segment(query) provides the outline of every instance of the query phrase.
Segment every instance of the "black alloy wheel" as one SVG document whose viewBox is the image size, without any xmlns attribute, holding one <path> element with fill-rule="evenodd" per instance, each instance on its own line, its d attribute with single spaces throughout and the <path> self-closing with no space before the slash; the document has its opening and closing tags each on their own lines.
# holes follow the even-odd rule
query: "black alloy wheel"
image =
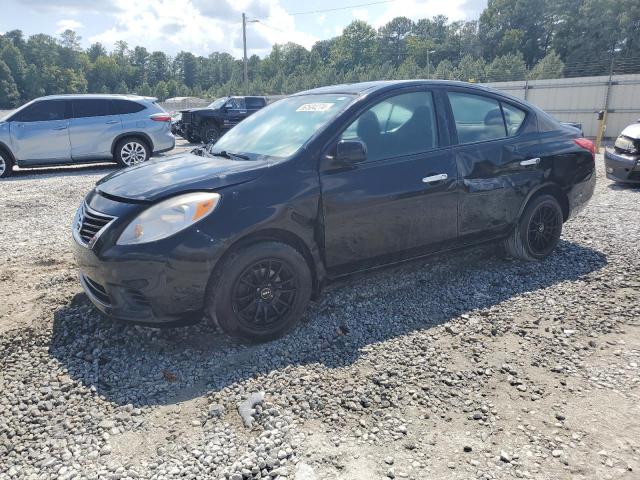
<svg viewBox="0 0 640 480">
<path fill-rule="evenodd" d="M 239 320 L 245 327 L 252 329 L 269 329 L 280 321 L 293 307 L 298 289 L 298 283 L 291 267 L 282 260 L 271 258 L 267 258 L 252 265 L 245 270 L 236 281 L 233 290 L 233 309 Z"/>
<path fill-rule="evenodd" d="M 207 287 L 206 307 L 210 317 L 228 334 L 246 341 L 259 342 L 278 338 L 299 322 L 310 300 L 313 286 L 310 268 L 302 254 L 290 245 L 274 241 L 266 240 L 239 248 L 233 251 L 215 268 Z"/>
<path fill-rule="evenodd" d="M 548 194 L 542 194 L 530 200 L 521 216 L 517 225 L 503 243 L 504 248 L 509 256 L 529 261 L 542 260 L 551 254 L 559 242 L 563 226 L 564 216 L 560 205 L 556 197 Z"/>
<path fill-rule="evenodd" d="M 558 215 L 557 209 L 552 205 L 542 203 L 536 210 L 530 218 L 528 227 L 527 240 L 530 251 L 536 255 L 546 256 L 556 246 L 558 234 L 562 227 L 562 217 Z"/>
<path fill-rule="evenodd" d="M 204 144 L 215 143 L 219 139 L 221 135 L 220 131 L 217 126 L 212 124 L 207 124 L 204 128 L 202 132 L 201 138 Z"/>
</svg>

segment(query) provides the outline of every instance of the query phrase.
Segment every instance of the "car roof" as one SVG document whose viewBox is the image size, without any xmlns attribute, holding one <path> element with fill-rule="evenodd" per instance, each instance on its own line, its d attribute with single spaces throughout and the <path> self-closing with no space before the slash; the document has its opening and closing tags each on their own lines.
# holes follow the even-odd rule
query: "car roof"
<svg viewBox="0 0 640 480">
<path fill-rule="evenodd" d="M 343 84 L 320 87 L 300 92 L 293 95 L 320 94 L 346 94 L 363 95 L 382 90 L 390 90 L 400 87 L 420 86 L 424 85 L 443 86 L 472 88 L 481 91 L 500 94 L 502 96 L 511 97 L 497 90 L 477 84 L 459 81 L 443 80 L 435 80 L 417 79 L 415 80 L 388 80 Z"/>
<path fill-rule="evenodd" d="M 36 100 L 43 100 L 78 99 L 123 99 L 137 101 L 145 100 L 149 101 L 154 100 L 152 101 L 158 100 L 154 97 L 148 97 L 130 94 L 60 94 L 56 95 L 52 95 L 40 97 Z"/>
</svg>

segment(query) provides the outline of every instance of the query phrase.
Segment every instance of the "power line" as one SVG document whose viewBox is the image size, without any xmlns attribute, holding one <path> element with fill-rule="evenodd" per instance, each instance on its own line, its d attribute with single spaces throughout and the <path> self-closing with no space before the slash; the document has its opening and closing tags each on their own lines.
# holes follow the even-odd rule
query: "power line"
<svg viewBox="0 0 640 480">
<path fill-rule="evenodd" d="M 380 1 L 349 5 L 347 6 L 316 10 L 288 13 L 292 16 L 315 14 L 329 12 L 344 10 L 361 7 L 378 5 L 382 4 L 391 3 L 398 0 L 382 0 Z"/>
</svg>

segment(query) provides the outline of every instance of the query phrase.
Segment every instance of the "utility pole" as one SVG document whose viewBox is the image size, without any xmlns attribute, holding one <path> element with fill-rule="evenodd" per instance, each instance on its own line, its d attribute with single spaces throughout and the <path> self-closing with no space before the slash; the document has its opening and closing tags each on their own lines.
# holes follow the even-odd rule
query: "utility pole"
<svg viewBox="0 0 640 480">
<path fill-rule="evenodd" d="M 427 52 L 427 78 L 429 79 L 431 78 L 430 67 L 430 61 L 429 57 L 431 53 L 435 53 L 436 50 L 431 50 L 427 49 L 426 54 Z"/>
<path fill-rule="evenodd" d="M 244 12 L 242 14 L 243 43 L 243 47 L 244 53 L 243 59 L 244 75 L 244 90 L 245 95 L 248 94 L 248 76 L 247 55 L 246 32 L 246 16 Z"/>
</svg>

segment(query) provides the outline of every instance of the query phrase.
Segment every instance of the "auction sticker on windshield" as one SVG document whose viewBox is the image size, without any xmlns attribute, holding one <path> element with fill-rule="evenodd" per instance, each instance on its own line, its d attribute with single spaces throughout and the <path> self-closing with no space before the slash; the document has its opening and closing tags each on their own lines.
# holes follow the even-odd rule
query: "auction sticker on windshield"
<svg viewBox="0 0 640 480">
<path fill-rule="evenodd" d="M 335 103 L 308 103 L 302 105 L 295 110 L 298 112 L 321 112 L 328 111 Z"/>
</svg>

